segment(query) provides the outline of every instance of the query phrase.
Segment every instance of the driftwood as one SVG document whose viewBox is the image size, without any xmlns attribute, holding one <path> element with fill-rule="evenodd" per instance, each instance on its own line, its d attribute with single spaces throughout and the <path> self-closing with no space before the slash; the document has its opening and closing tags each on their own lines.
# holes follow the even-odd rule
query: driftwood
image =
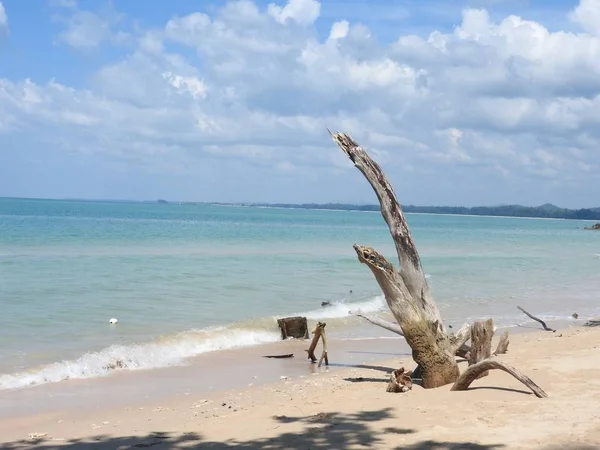
<svg viewBox="0 0 600 450">
<path fill-rule="evenodd" d="M 284 354 L 280 355 L 266 355 L 264 356 L 265 358 L 280 359 L 291 358 L 295 355 L 291 354 Z"/>
<path fill-rule="evenodd" d="M 326 324 L 319 322 L 318 321 L 317 325 L 313 331 L 313 337 L 310 345 L 308 349 L 307 348 L 308 357 L 313 363 L 317 361 L 317 359 L 314 353 L 319 340 Z"/>
<path fill-rule="evenodd" d="M 403 337 L 405 336 L 400 326 L 396 323 L 390 322 L 373 315 L 358 310 L 356 311 L 350 311 L 349 314 L 362 318 L 371 323 Z M 469 332 L 470 326 L 466 323 L 453 337 L 457 342 L 463 340 L 466 342 L 470 336 Z M 462 358 L 469 359 L 470 355 L 470 347 L 464 343 L 456 350 L 456 355 Z"/>
<path fill-rule="evenodd" d="M 544 321 L 534 316 L 518 305 L 517 308 L 521 311 L 531 319 L 540 323 L 545 331 L 549 331 L 554 332 L 557 331 L 553 329 L 549 327 L 548 327 Z"/>
<path fill-rule="evenodd" d="M 379 165 L 346 133 L 330 133 L 333 140 L 368 181 L 377 196 L 381 209 L 381 213 L 387 225 L 395 246 L 399 264 L 398 270 L 380 254 L 372 248 L 355 244 L 353 246 L 359 261 L 369 267 L 384 295 L 387 305 L 401 329 L 407 344 L 412 348 L 412 356 L 421 374 L 423 388 L 433 388 L 452 383 L 459 387 L 472 381 L 469 377 L 475 375 L 474 379 L 491 368 L 503 368 L 498 366 L 489 366 L 489 359 L 473 365 L 461 376 L 455 356 L 456 352 L 467 340 L 466 326 L 461 328 L 462 334 L 452 337 L 448 335 L 438 308 L 431 294 L 418 252 L 394 190 Z"/>
<path fill-rule="evenodd" d="M 509 344 L 509 333 L 507 329 L 502 335 L 493 354 L 494 355 L 506 354 Z"/>
<path fill-rule="evenodd" d="M 596 327 L 600 326 L 600 319 L 590 319 L 583 325 L 586 327 Z"/>
<path fill-rule="evenodd" d="M 471 383 L 481 376 L 481 374 L 490 370 L 497 369 L 507 372 L 529 388 L 539 398 L 544 398 L 548 396 L 543 390 L 528 377 L 523 374 L 513 367 L 497 360 L 486 359 L 476 364 L 469 366 L 466 371 L 461 374 L 452 387 L 450 391 L 462 391 L 467 390 Z"/>
<path fill-rule="evenodd" d="M 412 381 L 411 376 L 407 373 L 403 367 L 393 371 L 390 375 L 390 380 L 387 386 L 386 391 L 390 393 L 402 393 L 412 389 Z"/>
<path fill-rule="evenodd" d="M 471 350 L 469 362 L 468 361 L 469 366 L 473 365 L 483 360 L 491 358 L 491 346 L 494 330 L 493 319 L 489 319 L 484 322 L 478 321 L 474 322 L 473 326 L 471 329 Z M 488 375 L 487 371 L 479 373 L 478 377 L 483 377 Z"/>
<path fill-rule="evenodd" d="M 321 340 L 323 345 L 322 349 L 322 353 L 318 363 L 317 367 L 321 367 L 321 366 L 324 361 L 326 366 L 329 366 L 329 361 L 328 359 L 327 346 L 325 329 L 325 325 L 323 322 L 322 326 L 323 326 L 321 333 Z"/>
<path fill-rule="evenodd" d="M 320 339 L 322 340 L 323 346 L 322 354 L 318 361 L 318 367 L 322 367 L 321 366 L 324 361 L 326 366 L 330 365 L 329 364 L 326 339 L 325 330 L 326 323 L 318 322 L 313 332 L 313 338 L 309 347 L 307 350 L 308 356 L 312 363 L 317 362 L 317 359 L 314 352 Z"/>
<path fill-rule="evenodd" d="M 402 330 L 405 338 L 412 351 L 413 359 L 421 367 L 423 388 L 434 388 L 454 382 L 460 373 L 454 356 L 458 347 L 454 347 L 447 334 L 438 308 L 432 297 L 421 263 L 420 257 L 399 203 L 392 187 L 378 164 L 348 135 L 341 133 L 332 134 L 333 140 L 342 150 L 365 177 L 377 195 L 381 208 L 382 216 L 387 224 L 395 245 L 400 267 L 398 271 L 380 254 L 370 247 L 353 244 L 359 261 L 369 267 L 383 292 L 388 306 Z"/>
<path fill-rule="evenodd" d="M 289 317 L 276 320 L 281 331 L 282 339 L 285 340 L 289 338 L 308 339 L 309 337 L 307 320 L 306 317 L 296 317 Z"/>
</svg>

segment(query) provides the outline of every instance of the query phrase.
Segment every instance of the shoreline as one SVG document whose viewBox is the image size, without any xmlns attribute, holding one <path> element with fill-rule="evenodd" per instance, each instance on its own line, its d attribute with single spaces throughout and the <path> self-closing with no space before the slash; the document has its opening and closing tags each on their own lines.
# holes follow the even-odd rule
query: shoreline
<svg viewBox="0 0 600 450">
<path fill-rule="evenodd" d="M 213 350 L 182 358 L 179 362 L 163 366 L 134 368 L 114 368 L 101 374 L 80 377 L 79 375 L 65 379 L 0 390 L 0 419 L 8 417 L 18 411 L 28 411 L 18 399 L 26 398 L 35 403 L 54 397 L 64 399 L 67 405 L 74 405 L 73 392 L 81 392 L 92 402 L 100 386 L 112 384 L 112 388 L 120 391 L 117 402 L 137 401 L 143 396 L 138 390 L 138 383 L 142 384 L 139 391 L 143 393 L 143 386 L 150 384 L 155 379 L 159 380 L 176 379 L 181 389 L 175 391 L 167 389 L 161 396 L 182 395 L 185 385 L 191 390 L 198 391 L 194 379 L 196 371 L 202 374 L 201 366 L 219 367 L 218 371 L 203 375 L 206 386 L 204 392 L 223 388 L 222 376 L 229 376 L 236 361 L 260 375 L 259 383 L 276 380 L 280 376 L 307 374 L 313 373 L 312 366 L 307 366 L 305 350 L 311 340 L 293 340 L 264 342 L 252 345 Z M 375 362 L 378 352 L 369 351 L 374 348 L 382 349 L 385 354 L 410 355 L 410 350 L 403 338 L 359 319 L 362 332 L 356 337 L 330 335 L 328 340 L 337 353 L 330 368 L 359 363 Z M 522 322 L 512 325 L 498 324 L 498 332 L 507 329 L 511 335 L 533 332 L 539 328 L 537 323 L 525 318 Z M 559 328 L 576 326 L 587 320 L 583 317 L 576 320 L 551 318 L 539 314 L 547 323 Z M 55 365 L 78 365 L 85 354 L 78 359 L 54 362 L 39 367 L 46 368 Z M 294 358 L 277 360 L 264 358 L 267 354 L 287 354 L 294 353 Z M 237 387 L 243 387 L 245 382 L 254 384 L 256 377 L 237 380 Z M 314 327 L 317 319 L 309 319 L 309 330 Z M 44 409 L 50 408 L 54 402 L 44 402 Z M 28 372 L 18 372 L 1 376 L 22 375 Z M 457 329 L 461 324 L 453 320 L 452 325 Z M 471 317 L 466 321 L 483 320 L 477 317 Z M 392 317 L 388 314 L 385 319 L 393 321 Z M 28 373 L 39 373 L 35 368 Z M 277 373 L 268 373 L 274 367 Z M 359 361 L 362 354 L 364 361 Z"/>
<path fill-rule="evenodd" d="M 221 376 L 222 387 L 211 391 L 189 390 L 180 383 L 183 376 L 197 385 L 207 381 L 206 372 L 213 372 L 205 361 L 182 369 L 179 377 L 170 369 L 146 372 L 144 379 L 122 383 L 127 376 L 104 378 L 93 391 L 83 383 L 71 384 L 67 389 L 79 403 L 67 407 L 64 397 L 47 396 L 64 407 L 44 411 L 42 396 L 38 396 L 37 409 L 0 420 L 0 441 L 5 449 L 52 448 L 65 444 L 75 448 L 119 448 L 115 443 L 145 446 L 149 443 L 157 448 L 183 448 L 186 439 L 196 448 L 223 449 L 234 448 L 362 448 L 355 431 L 360 426 L 373 428 L 373 440 L 366 443 L 375 448 L 388 448 L 433 439 L 442 442 L 468 442 L 480 445 L 503 445 L 507 448 L 550 448 L 543 445 L 552 443 L 575 449 L 577 444 L 600 444 L 600 398 L 600 329 L 570 326 L 553 333 L 537 329 L 511 330 L 511 343 L 507 354 L 498 357 L 528 375 L 550 395 L 548 399 L 537 399 L 513 378 L 499 371 L 492 371 L 489 376 L 476 381 L 467 392 L 449 392 L 449 386 L 433 390 L 424 390 L 417 386 L 406 394 L 386 394 L 385 387 L 389 371 L 400 366 L 410 369 L 415 365 L 407 352 L 399 350 L 401 339 L 363 342 L 352 341 L 354 356 L 353 361 L 345 365 L 338 343 L 330 342 L 331 368 L 310 373 L 311 365 L 302 357 L 294 358 L 305 373 L 295 372 L 281 359 L 256 378 L 245 363 L 259 359 L 260 352 L 245 352 L 246 360 L 237 356 L 228 377 Z M 329 447 L 313 442 L 314 436 L 301 430 L 322 425 L 307 419 L 321 413 L 333 415 L 323 421 L 336 424 L 328 435 L 316 434 L 329 442 Z M 124 399 L 121 403 L 110 400 L 133 386 L 163 395 Z M 270 439 L 282 438 L 282 433 L 294 442 L 286 446 L 265 447 Z M 46 433 L 46 441 L 35 443 L 27 438 L 30 433 Z M 105 401 L 85 407 L 90 394 L 99 396 Z M 403 447 L 416 449 L 457 448 L 491 449 L 496 447 L 440 447 Z M 293 342 L 294 352 L 304 351 L 307 341 Z M 231 379 L 249 377 L 252 382 L 235 386 Z M 31 395 L 21 395 L 19 401 L 26 404 L 34 401 Z M 151 432 L 171 433 L 172 441 L 155 435 Z M 394 428 L 412 431 L 404 433 L 389 433 L 384 430 Z M 232 353 L 221 357 L 222 361 L 232 363 Z M 43 393 L 42 387 L 19 392 Z M 287 369 L 285 379 L 279 379 L 280 369 Z M 386 356 L 386 344 L 396 351 Z M 174 383 L 182 389 L 180 393 L 173 392 Z M 70 445 L 71 438 L 85 440 Z M 336 435 L 336 429 L 346 431 Z"/>
</svg>

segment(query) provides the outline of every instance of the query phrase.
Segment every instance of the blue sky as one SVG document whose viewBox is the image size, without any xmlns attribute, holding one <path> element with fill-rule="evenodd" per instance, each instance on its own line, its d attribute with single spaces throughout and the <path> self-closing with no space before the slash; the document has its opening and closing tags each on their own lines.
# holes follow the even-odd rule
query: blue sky
<svg viewBox="0 0 600 450">
<path fill-rule="evenodd" d="M 217 1 L 172 0 L 165 2 L 47 0 L 36 3 L 37 9 L 22 0 L 0 0 L 0 196 L 228 201 L 375 203 L 374 193 L 329 139 L 325 127 L 350 133 L 384 166 L 402 202 L 416 204 L 473 205 L 511 203 L 534 205 L 550 202 L 573 208 L 599 205 L 600 147 L 600 0 L 342 1 L 337 0 Z"/>
</svg>

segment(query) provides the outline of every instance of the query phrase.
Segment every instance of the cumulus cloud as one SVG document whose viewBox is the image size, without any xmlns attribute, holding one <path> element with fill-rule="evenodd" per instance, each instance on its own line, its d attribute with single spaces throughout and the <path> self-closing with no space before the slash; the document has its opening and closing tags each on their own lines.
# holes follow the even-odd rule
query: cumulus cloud
<svg viewBox="0 0 600 450">
<path fill-rule="evenodd" d="M 596 35 L 600 34 L 600 1 L 596 0 L 581 0 L 579 4 L 570 15 L 570 18 L 577 23 L 586 31 Z"/>
<path fill-rule="evenodd" d="M 282 7 L 275 4 L 269 4 L 268 9 L 268 13 L 279 23 L 285 24 L 288 19 L 291 19 L 302 25 L 310 25 L 319 17 L 321 5 L 317 0 L 289 0 L 287 4 Z"/>
<path fill-rule="evenodd" d="M 325 127 L 347 131 L 375 154 L 401 190 L 409 188 L 407 201 L 418 203 L 495 203 L 528 199 L 529 203 L 551 201 L 596 202 L 584 183 L 596 184 L 600 166 L 600 38 L 596 32 L 597 1 L 583 0 L 568 16 L 581 25 L 583 32 L 552 31 L 538 22 L 514 15 L 495 21 L 485 9 L 465 9 L 459 26 L 448 32 L 431 29 L 424 35 L 401 34 L 388 43 L 377 39 L 366 26 L 338 17 L 327 25 L 324 37 L 316 26 L 321 6 L 317 0 L 292 0 L 262 8 L 250 0 L 230 1 L 214 12 L 200 11 L 167 19 L 161 27 L 136 30 L 135 47 L 123 58 L 98 69 L 87 88 L 73 88 L 58 80 L 39 83 L 28 80 L 0 79 L 0 136 L 25 136 L 35 131 L 36 139 L 51 143 L 52 152 L 90 157 L 120 164 L 136 164 L 149 170 L 175 172 L 182 177 L 203 174 L 198 183 L 219 182 L 222 189 L 211 200 L 241 200 L 240 191 L 256 200 L 307 201 L 373 199 L 340 153 L 328 140 Z M 91 13 L 72 17 L 60 39 L 76 48 L 94 48 L 106 42 L 114 27 Z M 267 176 L 274 177 L 275 192 L 250 188 L 250 183 L 264 183 Z M 217 172 L 206 167 L 222 168 L 227 174 Z"/>
</svg>

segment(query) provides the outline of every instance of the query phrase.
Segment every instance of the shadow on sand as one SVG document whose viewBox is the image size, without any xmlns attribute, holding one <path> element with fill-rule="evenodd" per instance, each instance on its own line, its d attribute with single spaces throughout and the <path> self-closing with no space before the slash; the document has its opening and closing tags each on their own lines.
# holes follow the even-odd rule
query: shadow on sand
<svg viewBox="0 0 600 450">
<path fill-rule="evenodd" d="M 409 444 L 404 444 L 406 437 L 415 434 L 415 430 L 395 427 L 373 430 L 370 424 L 394 417 L 390 408 L 373 411 L 365 411 L 355 414 L 331 413 L 322 413 L 307 417 L 299 417 L 277 416 L 273 417 L 275 430 L 293 424 L 295 431 L 283 432 L 275 436 L 250 440 L 240 440 L 210 441 L 195 433 L 174 434 L 157 432 L 144 436 L 98 436 L 83 440 L 59 441 L 47 440 L 11 442 L 0 445 L 0 449 L 7 450 L 110 450 L 149 448 L 154 450 L 165 449 L 247 450 L 252 449 L 274 450 L 295 449 L 300 450 L 374 448 L 414 450 L 487 450 L 508 448 L 503 445 L 484 445 L 471 442 L 447 442 L 427 440 Z M 592 450 L 593 447 L 578 446 L 568 446 L 572 450 Z"/>
</svg>

